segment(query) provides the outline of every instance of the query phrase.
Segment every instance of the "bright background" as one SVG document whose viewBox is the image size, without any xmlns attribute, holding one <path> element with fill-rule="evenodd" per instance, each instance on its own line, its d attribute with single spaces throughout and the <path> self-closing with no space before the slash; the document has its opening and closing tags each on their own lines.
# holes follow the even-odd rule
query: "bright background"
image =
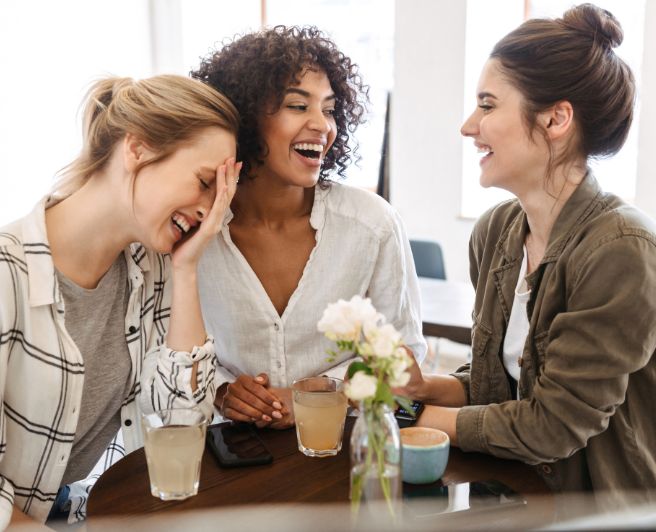
<svg viewBox="0 0 656 532">
<path fill-rule="evenodd" d="M 436 239 L 443 244 L 449 278 L 467 279 L 467 240 L 476 216 L 504 196 L 502 192 L 482 189 L 478 184 L 478 157 L 471 142 L 460 138 L 459 126 L 475 105 L 474 92 L 480 70 L 494 43 L 528 16 L 559 16 L 572 3 L 568 0 L 239 0 L 2 0 L 0 8 L 0 226 L 26 213 L 51 186 L 55 173 L 77 155 L 81 140 L 78 107 L 91 80 L 107 74 L 143 77 L 165 72 L 185 74 L 198 65 L 199 60 L 225 39 L 271 24 L 315 24 L 332 36 L 342 50 L 359 64 L 365 81 L 371 86 L 371 105 L 367 124 L 357 132 L 362 162 L 349 170 L 347 183 L 374 189 L 377 181 L 387 92 L 392 91 L 390 150 L 391 201 L 403 216 L 410 236 Z M 656 38 L 644 30 L 656 26 L 656 0 L 599 0 L 595 3 L 613 12 L 624 26 L 625 42 L 617 51 L 632 67 L 640 89 L 636 117 L 627 145 L 617 157 L 593 164 L 602 185 L 656 216 L 656 162 L 649 155 L 656 143 L 656 104 L 640 95 L 656 93 Z"/>
</svg>

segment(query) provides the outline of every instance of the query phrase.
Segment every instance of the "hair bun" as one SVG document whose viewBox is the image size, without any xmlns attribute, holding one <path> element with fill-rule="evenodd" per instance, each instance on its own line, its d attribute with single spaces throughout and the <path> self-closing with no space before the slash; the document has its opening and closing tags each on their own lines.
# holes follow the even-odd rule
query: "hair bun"
<svg viewBox="0 0 656 532">
<path fill-rule="evenodd" d="M 573 29 L 591 35 L 595 41 L 608 49 L 617 47 L 622 43 L 624 35 L 620 24 L 613 14 L 595 5 L 589 3 L 585 3 L 574 7 L 565 12 L 562 18 L 564 24 Z"/>
</svg>

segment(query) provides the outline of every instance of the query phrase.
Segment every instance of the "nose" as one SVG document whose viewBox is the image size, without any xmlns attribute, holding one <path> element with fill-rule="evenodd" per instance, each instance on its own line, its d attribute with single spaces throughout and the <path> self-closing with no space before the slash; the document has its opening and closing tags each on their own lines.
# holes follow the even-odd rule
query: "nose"
<svg viewBox="0 0 656 532">
<path fill-rule="evenodd" d="M 478 134 L 478 121 L 476 117 L 476 111 L 474 111 L 465 121 L 462 125 L 460 131 L 462 136 L 469 137 L 474 136 Z"/>
<path fill-rule="evenodd" d="M 211 208 L 215 198 L 215 192 L 212 194 L 204 194 L 200 204 L 196 207 L 196 215 L 197 219 L 201 222 L 206 218 Z"/>
<path fill-rule="evenodd" d="M 332 127 L 333 121 L 330 115 L 326 115 L 322 108 L 317 108 L 309 115 L 308 120 L 308 125 L 309 129 L 323 133 L 328 133 Z"/>
</svg>

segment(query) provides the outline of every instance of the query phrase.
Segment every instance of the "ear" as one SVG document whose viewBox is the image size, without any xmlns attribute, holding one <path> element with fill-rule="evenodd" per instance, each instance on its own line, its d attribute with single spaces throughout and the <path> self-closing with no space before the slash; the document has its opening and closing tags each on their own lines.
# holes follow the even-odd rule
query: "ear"
<svg viewBox="0 0 656 532">
<path fill-rule="evenodd" d="M 556 103 L 553 107 L 541 113 L 541 119 L 549 137 L 553 141 L 564 139 L 574 130 L 574 111 L 570 102 L 564 100 Z"/>
<path fill-rule="evenodd" d="M 152 151 L 144 142 L 134 135 L 128 132 L 123 139 L 123 156 L 125 168 L 131 173 L 135 171 L 138 165 L 142 163 L 153 155 Z"/>
</svg>

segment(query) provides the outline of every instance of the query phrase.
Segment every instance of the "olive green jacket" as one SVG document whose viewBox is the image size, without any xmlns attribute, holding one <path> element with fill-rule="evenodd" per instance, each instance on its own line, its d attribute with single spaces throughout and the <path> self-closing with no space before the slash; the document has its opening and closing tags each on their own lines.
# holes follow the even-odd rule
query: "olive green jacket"
<svg viewBox="0 0 656 532">
<path fill-rule="evenodd" d="M 656 235 L 656 224 L 640 211 L 601 191 L 594 177 L 589 174 L 564 206 L 556 221 L 542 263 L 526 279 L 532 292 L 527 307 L 530 328 L 520 363 L 519 400 L 515 400 L 502 362 L 502 348 L 520 269 L 527 226 L 526 215 L 516 200 L 505 202 L 490 210 L 477 222 L 470 241 L 470 274 L 476 293 L 472 339 L 472 361 L 455 374 L 465 388 L 469 405 L 460 410 L 457 420 L 457 439 L 463 451 L 477 451 L 534 465 L 550 487 L 557 491 L 656 490 Z M 653 493 L 645 497 L 655 501 Z"/>
</svg>

